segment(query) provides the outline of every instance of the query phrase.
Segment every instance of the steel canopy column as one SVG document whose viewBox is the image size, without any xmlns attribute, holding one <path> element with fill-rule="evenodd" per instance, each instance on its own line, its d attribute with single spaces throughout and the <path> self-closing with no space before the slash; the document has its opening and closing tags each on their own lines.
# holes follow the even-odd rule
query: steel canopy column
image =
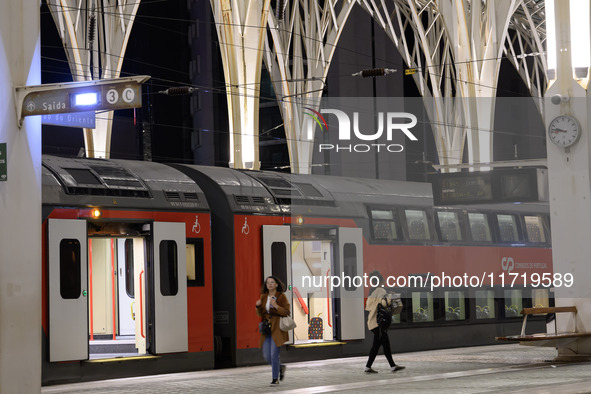
<svg viewBox="0 0 591 394">
<path fill-rule="evenodd" d="M 213 12 L 220 45 L 220 49 L 225 76 L 228 107 L 230 143 L 230 167 L 241 169 L 260 169 L 258 140 L 259 126 L 259 102 L 261 67 L 263 48 L 263 43 L 266 32 L 267 18 L 271 0 L 211 0 L 211 5 Z"/>
<path fill-rule="evenodd" d="M 265 41 L 265 63 L 270 74 L 274 89 L 278 97 L 287 143 L 292 173 L 311 174 L 314 139 L 314 121 L 304 113 L 305 106 L 314 110 L 319 108 L 326 77 L 339 39 L 352 8 L 356 4 L 354 0 L 337 0 L 325 1 L 322 8 L 317 0 L 291 0 L 282 21 L 278 21 L 273 12 L 269 17 L 269 26 L 272 42 Z"/>
<path fill-rule="evenodd" d="M 82 8 L 79 0 L 47 0 L 48 5 L 64 46 L 74 81 L 119 78 L 127 44 L 139 5 L 141 0 L 91 0 L 86 2 L 89 8 Z M 84 138 L 87 157 L 110 158 L 111 133 L 113 116 L 113 111 L 106 111 L 96 115 L 96 129 L 84 129 Z"/>
<path fill-rule="evenodd" d="M 468 134 L 469 162 L 492 162 L 494 115 L 494 101 L 501 59 L 505 57 L 514 65 L 533 97 L 540 98 L 546 84 L 546 64 L 543 43 L 545 39 L 543 2 L 504 1 L 470 2 L 470 10 L 466 1 L 452 0 L 429 1 L 425 0 L 391 0 L 387 1 L 359 0 L 359 4 L 378 22 L 395 45 L 409 67 L 419 70 L 412 75 L 423 98 L 428 116 L 431 120 L 440 164 L 452 165 L 463 163 L 464 142 Z M 415 42 L 408 41 L 405 34 L 411 30 Z M 541 112 L 543 107 L 540 99 L 535 102 Z"/>
</svg>

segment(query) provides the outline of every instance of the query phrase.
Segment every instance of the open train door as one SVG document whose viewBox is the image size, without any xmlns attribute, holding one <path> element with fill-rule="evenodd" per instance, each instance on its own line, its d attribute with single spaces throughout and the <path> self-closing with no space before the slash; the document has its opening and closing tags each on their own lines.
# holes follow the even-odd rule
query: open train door
<svg viewBox="0 0 591 394">
<path fill-rule="evenodd" d="M 157 354 L 188 351 L 187 289 L 186 270 L 186 246 L 185 223 L 154 222 L 153 231 L 154 262 L 152 271 L 154 300 L 153 317 L 153 352 Z"/>
<path fill-rule="evenodd" d="M 263 237 L 263 258 L 264 278 L 273 275 L 279 278 L 287 287 L 285 294 L 293 311 L 293 300 L 291 288 L 292 280 L 291 253 L 291 230 L 290 226 L 284 225 L 262 225 Z M 293 330 L 289 331 L 289 343 L 293 343 Z"/>
<path fill-rule="evenodd" d="M 50 362 L 77 360 L 87 360 L 89 356 L 88 300 L 87 295 L 87 224 L 85 220 L 48 219 L 48 269 L 49 291 L 49 356 Z"/>
<path fill-rule="evenodd" d="M 341 283 L 336 294 L 340 302 L 340 340 L 347 340 L 362 339 L 365 337 L 364 314 L 364 289 L 363 284 L 357 287 L 352 283 Z M 354 278 L 363 276 L 363 237 L 361 228 L 342 228 L 338 227 L 338 255 L 335 264 L 339 264 L 334 273 L 346 277 Z"/>
</svg>

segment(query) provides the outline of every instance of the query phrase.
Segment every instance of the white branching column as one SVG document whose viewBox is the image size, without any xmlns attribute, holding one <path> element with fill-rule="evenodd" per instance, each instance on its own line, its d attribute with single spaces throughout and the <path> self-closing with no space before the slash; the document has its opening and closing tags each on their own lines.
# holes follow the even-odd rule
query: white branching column
<svg viewBox="0 0 591 394">
<path fill-rule="evenodd" d="M 269 26 L 272 42 L 266 41 L 265 63 L 269 71 L 275 92 L 279 101 L 290 159 L 292 173 L 309 174 L 311 170 L 314 137 L 313 132 L 314 128 L 313 121 L 309 116 L 305 117 L 306 109 L 318 110 L 320 104 L 320 100 L 331 61 L 340 36 L 352 8 L 355 4 L 355 0 L 338 0 L 324 1 L 322 7 L 317 0 L 290 0 L 289 5 L 286 0 L 280 0 L 276 3 L 286 8 L 279 10 L 275 9 L 269 16 Z"/>
<path fill-rule="evenodd" d="M 211 5 L 215 19 L 224 71 L 228 106 L 230 130 L 230 167 L 242 169 L 260 169 L 258 141 L 259 115 L 259 99 L 262 58 L 270 0 L 211 0 Z"/>
<path fill-rule="evenodd" d="M 453 54 L 456 70 L 457 83 L 466 120 L 469 163 L 488 163 L 493 161 L 493 140 L 495 99 L 500 67 L 510 20 L 518 4 L 517 0 L 490 0 L 486 2 L 476 1 L 469 2 L 457 0 L 439 0 L 437 6 L 446 26 Z"/>
<path fill-rule="evenodd" d="M 427 113 L 432 124 L 440 164 L 453 166 L 462 162 L 464 145 L 467 136 L 469 157 L 468 161 L 472 163 L 492 161 L 495 99 L 500 66 L 503 56 L 507 57 L 518 71 L 533 97 L 540 97 L 546 84 L 544 51 L 542 45 L 545 38 L 543 27 L 543 4 L 532 2 L 500 0 L 470 2 L 459 0 L 441 0 L 436 2 L 424 0 L 393 0 L 387 1 L 359 0 L 359 4 L 379 23 L 398 49 L 409 68 L 415 68 L 419 71 L 413 77 L 423 97 Z M 409 31 L 413 34 L 414 41 L 407 40 Z M 542 111 L 541 101 L 537 101 L 538 107 Z"/>
<path fill-rule="evenodd" d="M 127 44 L 140 0 L 90 0 L 83 3 L 78 0 L 47 0 L 48 5 L 63 43 L 67 56 L 74 81 L 119 78 L 121 69 Z M 84 129 L 84 137 L 87 157 L 106 158 L 110 156 L 111 131 L 112 126 L 113 110 L 96 114 L 96 129 Z"/>
<path fill-rule="evenodd" d="M 392 0 L 386 1 L 360 0 L 359 3 L 385 31 L 398 50 L 408 67 L 418 69 L 413 77 L 425 104 L 425 110 L 431 122 L 440 164 L 449 165 L 461 164 L 466 131 L 466 129 L 457 126 L 464 123 L 463 112 L 460 102 L 454 99 L 454 94 L 457 90 L 456 70 L 453 66 L 453 56 L 449 39 L 440 14 L 430 1 Z M 409 34 L 414 37 L 413 41 L 406 40 Z"/>
<path fill-rule="evenodd" d="M 506 36 L 504 57 L 510 61 L 516 69 L 534 99 L 539 111 L 543 113 L 542 97 L 547 85 L 547 64 L 544 45 L 546 39 L 545 18 L 545 8 L 543 2 L 530 2 L 519 1 L 508 26 L 510 34 Z"/>
</svg>

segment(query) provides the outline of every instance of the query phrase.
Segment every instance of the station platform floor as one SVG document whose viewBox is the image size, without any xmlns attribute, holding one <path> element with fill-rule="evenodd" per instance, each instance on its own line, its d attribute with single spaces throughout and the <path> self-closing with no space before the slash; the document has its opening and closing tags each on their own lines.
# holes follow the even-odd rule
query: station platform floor
<svg viewBox="0 0 591 394">
<path fill-rule="evenodd" d="M 383 355 L 378 356 L 372 367 L 380 372 L 376 374 L 363 373 L 366 357 L 356 357 L 293 363 L 288 364 L 285 378 L 278 387 L 270 387 L 271 377 L 271 366 L 264 365 L 249 367 L 139 377 L 50 386 L 41 388 L 43 394 L 66 393 L 239 393 L 321 393 L 328 392 L 351 393 L 390 393 L 394 392 L 411 393 L 591 393 L 591 362 L 554 362 L 557 351 L 553 348 L 542 348 L 510 344 L 504 345 L 482 346 L 398 354 L 393 355 L 395 362 L 407 368 L 392 374 Z M 395 339 L 391 337 L 391 342 L 395 347 Z"/>
</svg>

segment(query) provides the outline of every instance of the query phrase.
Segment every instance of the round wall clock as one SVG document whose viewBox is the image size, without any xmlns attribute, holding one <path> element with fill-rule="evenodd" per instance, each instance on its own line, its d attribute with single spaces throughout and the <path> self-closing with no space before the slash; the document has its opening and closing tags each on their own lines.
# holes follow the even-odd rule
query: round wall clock
<svg viewBox="0 0 591 394">
<path fill-rule="evenodd" d="M 558 146 L 563 147 L 568 147 L 576 143 L 580 135 L 580 128 L 578 122 L 574 117 L 566 115 L 561 115 L 554 118 L 550 123 L 548 129 L 548 133 L 550 140 Z"/>
</svg>

